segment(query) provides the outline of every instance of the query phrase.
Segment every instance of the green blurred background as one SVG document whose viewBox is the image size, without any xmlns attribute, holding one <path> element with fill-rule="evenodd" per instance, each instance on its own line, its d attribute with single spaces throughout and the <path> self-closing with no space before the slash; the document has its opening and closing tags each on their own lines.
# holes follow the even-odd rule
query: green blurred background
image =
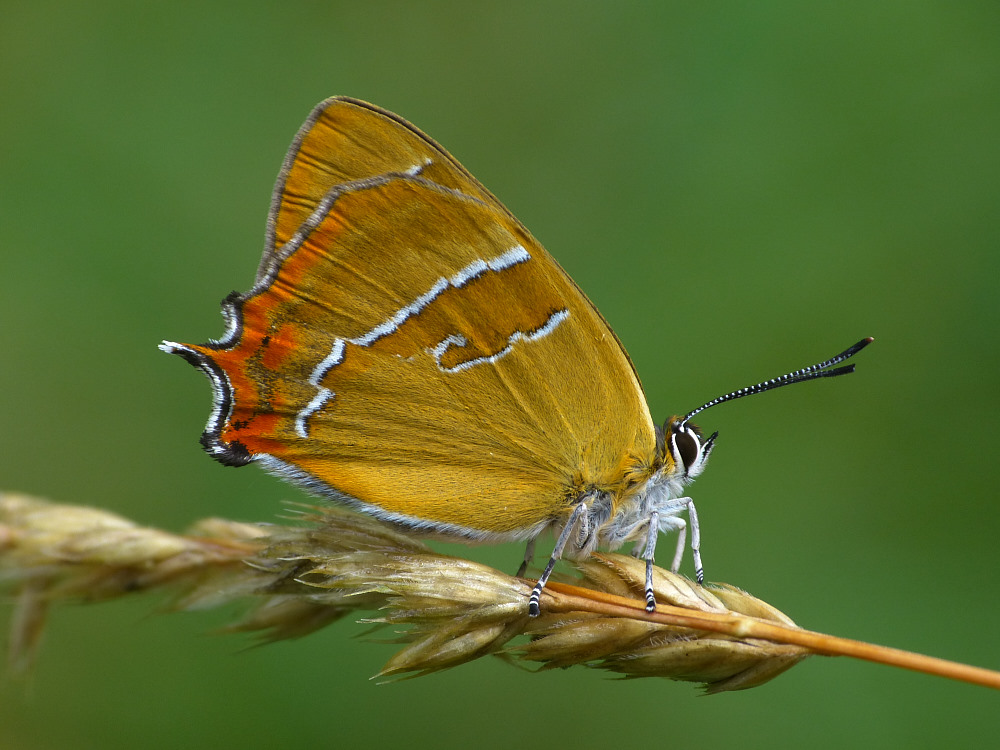
<svg viewBox="0 0 1000 750">
<path fill-rule="evenodd" d="M 709 471 L 695 484 L 709 578 L 739 585 L 775 604 L 806 627 L 1000 668 L 1000 505 L 997 500 L 1000 260 L 1000 3 L 980 2 L 705 3 L 455 2 L 7 2 L 0 23 L 0 400 L 0 486 L 68 502 L 104 506 L 145 523 L 178 530 L 203 515 L 270 521 L 297 492 L 255 469 L 228 470 L 208 458 L 196 443 L 211 401 L 204 377 L 155 349 L 162 337 L 199 342 L 223 332 L 218 302 L 229 290 L 249 288 L 259 256 L 271 186 L 291 137 L 314 104 L 333 93 L 361 97 L 398 112 L 442 142 L 523 220 L 589 294 L 616 329 L 640 370 L 657 420 L 733 388 L 819 360 L 869 334 L 878 342 L 858 357 L 856 375 L 738 402 L 704 414 L 701 426 L 722 431 Z M 5 748 L 351 746 L 468 747 L 971 747 L 995 740 L 1000 721 L 996 692 L 858 662 L 815 658 L 757 690 L 703 699 L 692 686 L 661 681 L 619 681 L 582 669 L 530 675 L 491 658 L 442 674 L 385 687 L 369 681 L 394 648 L 356 638 L 365 628 L 345 621 L 305 640 L 246 650 L 251 640 L 210 634 L 236 612 L 149 616 L 161 599 L 143 598 L 55 612 L 33 677 L 0 686 L 0 744 Z M 509 569 L 517 566 L 519 546 L 471 553 Z"/>
</svg>

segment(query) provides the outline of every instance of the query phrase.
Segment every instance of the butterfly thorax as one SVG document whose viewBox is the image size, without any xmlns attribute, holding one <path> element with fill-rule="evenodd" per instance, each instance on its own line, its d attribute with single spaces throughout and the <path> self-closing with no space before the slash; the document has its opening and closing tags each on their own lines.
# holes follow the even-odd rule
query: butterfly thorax
<svg viewBox="0 0 1000 750">
<path fill-rule="evenodd" d="M 569 557 L 580 558 L 587 557 L 599 548 L 614 551 L 626 543 L 645 538 L 653 514 L 657 513 L 660 519 L 674 518 L 686 509 L 687 501 L 677 502 L 684 494 L 683 489 L 691 480 L 665 467 L 637 486 L 626 497 L 620 497 L 608 492 L 596 491 L 580 500 L 588 506 L 588 510 L 572 539 L 565 554 Z"/>
<path fill-rule="evenodd" d="M 678 445 L 677 436 L 679 418 L 673 416 L 662 429 L 658 427 L 655 453 L 649 460 L 633 462 L 630 470 L 619 472 L 627 480 L 617 487 L 602 489 L 593 488 L 582 494 L 578 502 L 585 504 L 588 508 L 566 550 L 567 557 L 586 557 L 599 548 L 615 550 L 627 543 L 647 539 L 651 521 L 655 521 L 659 530 L 677 529 L 679 516 L 687 510 L 689 503 L 684 490 L 703 469 L 708 456 L 699 454 L 697 462 L 691 463 L 683 445 Z M 700 439 L 700 433 L 692 426 L 684 426 L 687 433 Z"/>
</svg>

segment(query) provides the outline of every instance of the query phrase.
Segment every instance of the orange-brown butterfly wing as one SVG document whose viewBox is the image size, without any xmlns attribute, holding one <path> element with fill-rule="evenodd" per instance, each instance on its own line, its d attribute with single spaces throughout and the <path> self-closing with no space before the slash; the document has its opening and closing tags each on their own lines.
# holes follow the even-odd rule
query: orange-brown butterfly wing
<svg viewBox="0 0 1000 750">
<path fill-rule="evenodd" d="M 395 173 L 418 172 L 427 179 L 493 205 L 506 213 L 506 209 L 458 162 L 434 141 L 395 114 L 365 102 L 344 97 L 333 97 L 317 106 L 300 129 L 290 148 L 274 191 L 268 225 L 268 250 L 265 260 L 294 235 L 332 187 L 374 176 Z"/>
<path fill-rule="evenodd" d="M 234 464 L 258 459 L 268 468 L 380 516 L 419 527 L 471 537 L 527 537 L 570 512 L 572 498 L 592 488 L 617 490 L 627 472 L 648 468 L 655 451 L 655 432 L 632 364 L 607 324 L 564 272 L 513 216 L 449 155 L 419 131 L 389 113 L 353 100 L 333 99 L 319 106 L 292 146 L 273 201 L 268 244 L 254 289 L 225 303 L 230 330 L 224 339 L 201 346 L 171 345 L 213 378 L 217 403 L 202 442 L 221 460 Z"/>
</svg>

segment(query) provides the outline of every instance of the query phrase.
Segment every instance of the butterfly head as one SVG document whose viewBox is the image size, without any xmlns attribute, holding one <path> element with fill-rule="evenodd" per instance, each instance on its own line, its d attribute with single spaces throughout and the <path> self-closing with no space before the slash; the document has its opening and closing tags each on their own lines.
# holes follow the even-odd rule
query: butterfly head
<svg viewBox="0 0 1000 750">
<path fill-rule="evenodd" d="M 703 471 L 716 440 L 718 431 L 705 439 L 698 427 L 688 422 L 686 417 L 675 416 L 668 419 L 663 428 L 666 450 L 673 461 L 677 477 L 689 481 L 700 475 Z"/>
<path fill-rule="evenodd" d="M 689 412 L 684 417 L 672 416 L 663 426 L 664 449 L 673 460 L 676 477 L 689 481 L 700 475 L 704 469 L 717 437 L 717 431 L 705 440 L 698 428 L 689 421 L 693 416 L 715 405 L 787 385 L 823 377 L 833 377 L 853 372 L 854 365 L 835 367 L 868 345 L 873 339 L 867 337 L 843 352 L 823 362 L 759 383 L 737 390 L 716 398 Z"/>
</svg>

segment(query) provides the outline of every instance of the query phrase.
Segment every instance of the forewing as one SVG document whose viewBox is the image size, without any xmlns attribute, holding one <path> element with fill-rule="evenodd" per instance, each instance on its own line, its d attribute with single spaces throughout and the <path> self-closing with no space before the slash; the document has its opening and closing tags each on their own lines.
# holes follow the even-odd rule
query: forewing
<svg viewBox="0 0 1000 750">
<path fill-rule="evenodd" d="M 323 139 L 309 131 L 299 137 L 286 164 L 283 196 L 275 201 L 275 250 L 267 251 L 255 289 L 226 303 L 231 332 L 222 340 L 201 346 L 178 345 L 180 352 L 206 371 L 216 384 L 216 408 L 202 441 L 217 457 L 232 464 L 258 459 L 271 469 L 386 518 L 472 537 L 528 537 L 550 521 L 566 515 L 575 496 L 592 489 L 617 489 L 622 477 L 652 461 L 656 436 L 631 362 L 606 323 L 549 255 L 500 204 L 446 154 L 418 132 L 390 117 L 381 132 L 361 123 L 323 127 Z M 314 186 L 339 179 L 322 192 Z M 327 107 L 312 125 L 323 123 Z"/>
<path fill-rule="evenodd" d="M 435 141 L 395 114 L 368 103 L 345 97 L 333 97 L 317 105 L 301 128 L 290 148 L 275 187 L 268 224 L 268 242 L 261 264 L 261 273 L 266 274 L 274 253 L 298 231 L 329 191 L 336 186 L 385 174 L 419 174 L 429 180 L 492 204 L 502 211 L 507 211 L 463 166 Z"/>
</svg>

